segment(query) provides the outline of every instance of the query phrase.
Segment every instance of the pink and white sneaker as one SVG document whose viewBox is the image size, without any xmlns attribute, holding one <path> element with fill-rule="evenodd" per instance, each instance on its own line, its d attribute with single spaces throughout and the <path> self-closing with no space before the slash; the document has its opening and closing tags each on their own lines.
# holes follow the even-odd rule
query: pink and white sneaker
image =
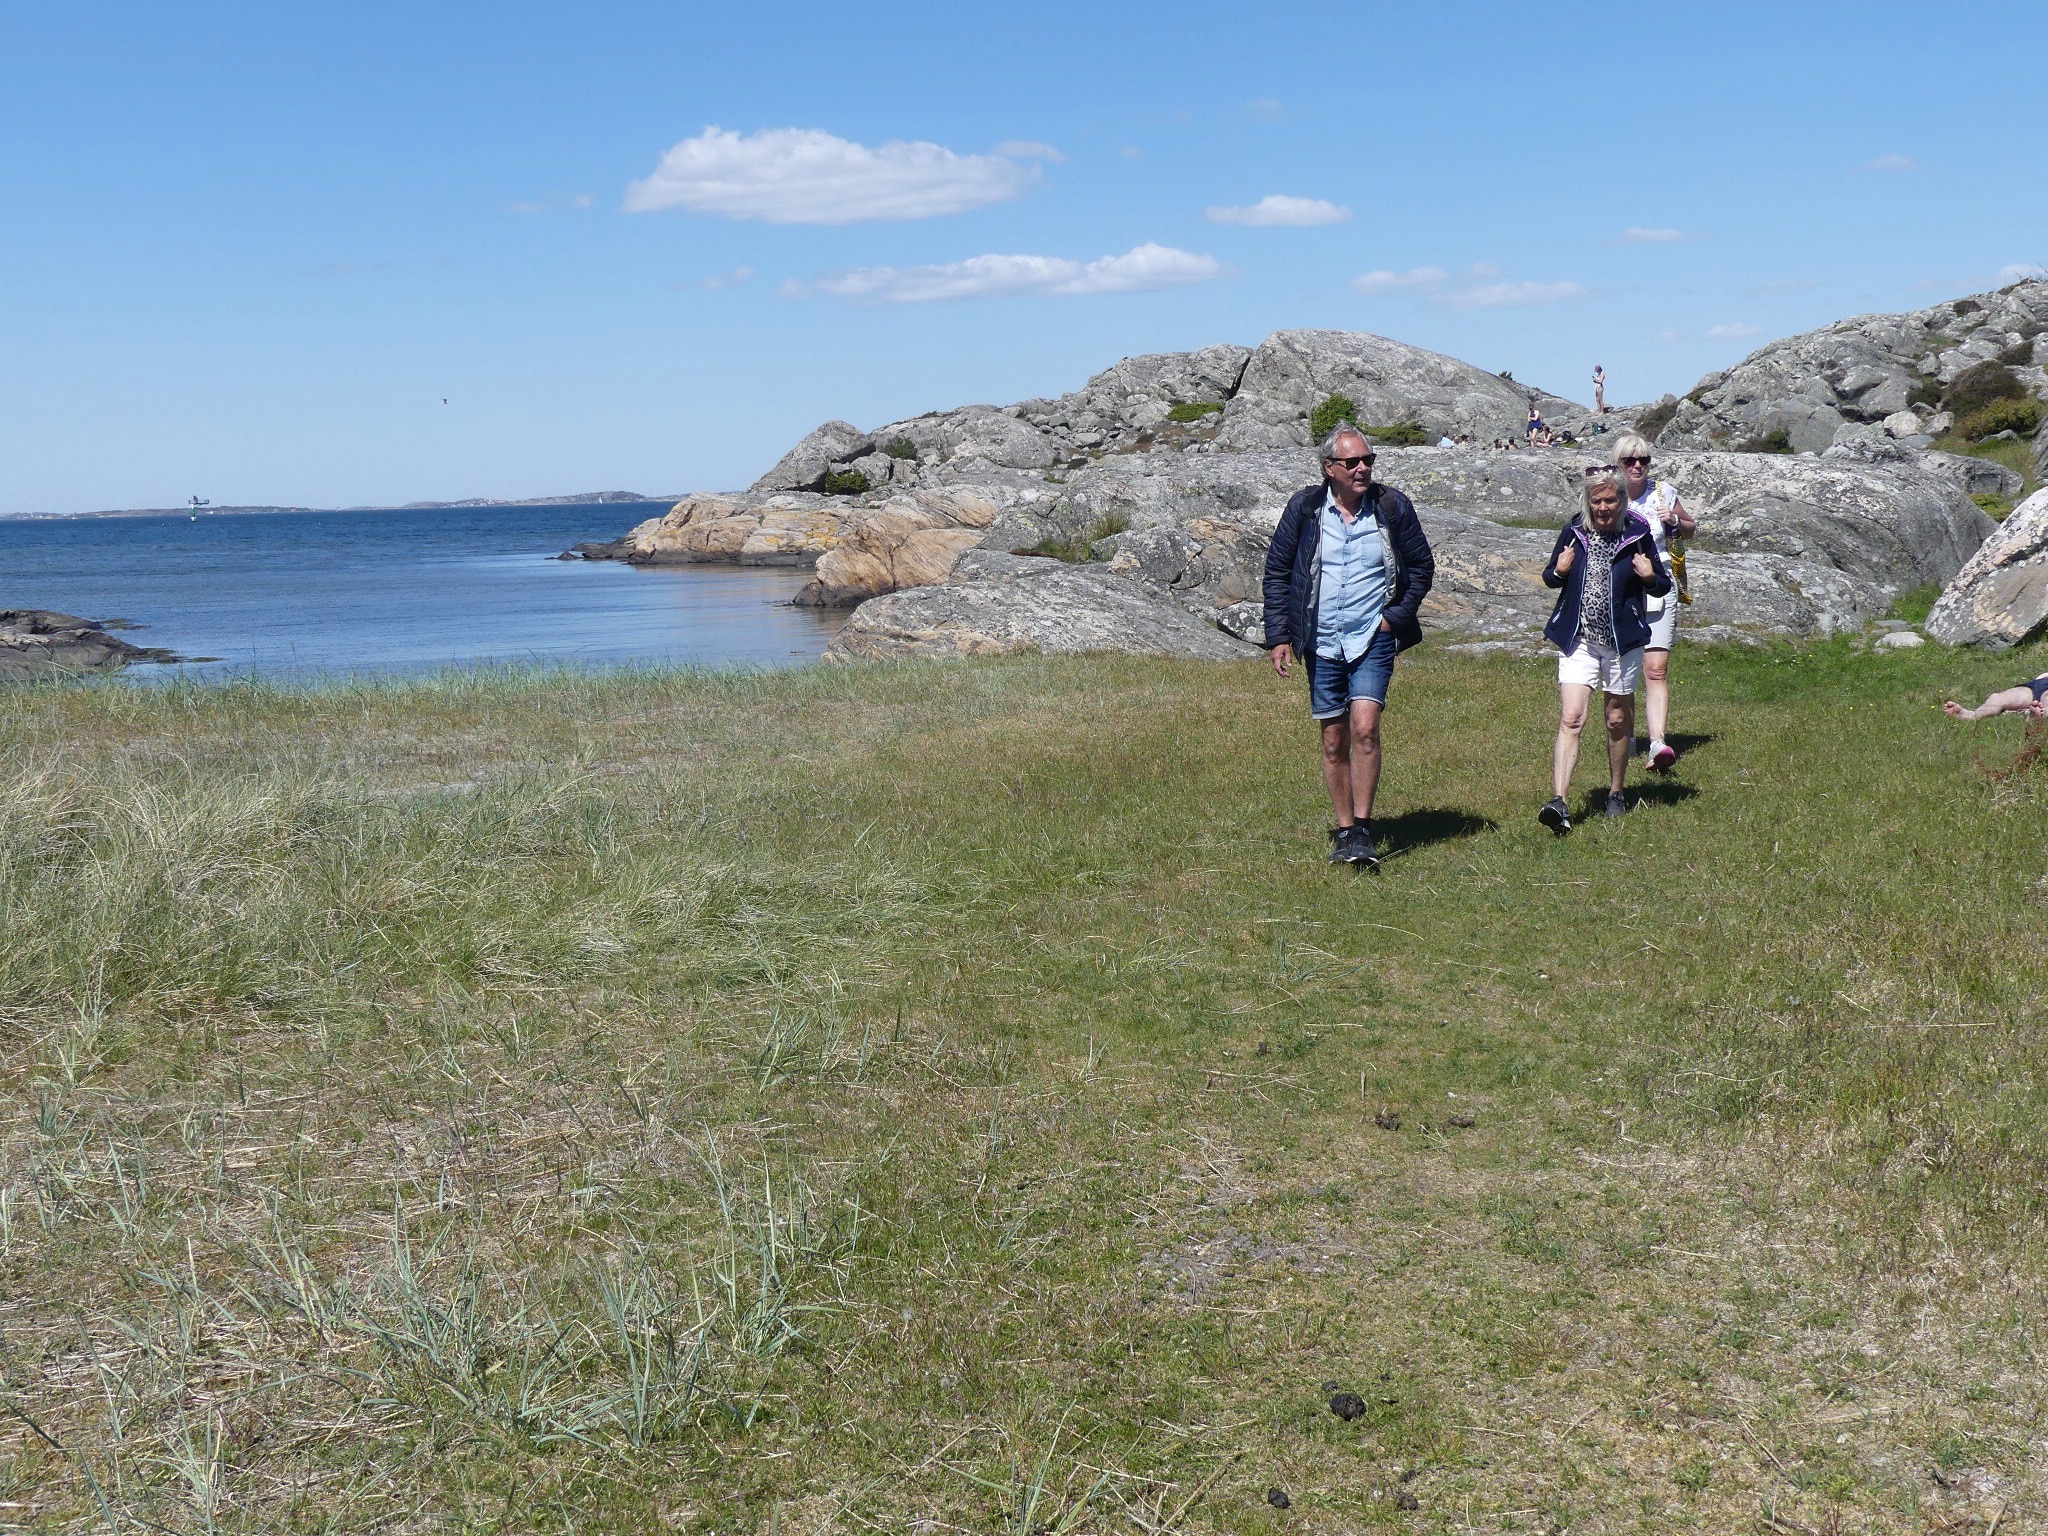
<svg viewBox="0 0 2048 1536">
<path fill-rule="evenodd" d="M 1647 761 L 1650 769 L 1662 771 L 1669 770 L 1676 760 L 1676 751 L 1662 740 L 1656 740 L 1650 744 Z"/>
</svg>

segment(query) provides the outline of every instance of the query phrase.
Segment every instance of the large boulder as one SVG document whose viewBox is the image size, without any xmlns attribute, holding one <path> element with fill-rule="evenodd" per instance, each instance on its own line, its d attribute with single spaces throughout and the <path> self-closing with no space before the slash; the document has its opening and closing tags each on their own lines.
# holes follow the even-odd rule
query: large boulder
<svg viewBox="0 0 2048 1536">
<path fill-rule="evenodd" d="M 664 515 L 639 524 L 619 541 L 620 558 L 639 565 L 730 563 L 761 565 L 811 565 L 840 542 L 852 504 L 839 499 L 791 492 L 768 495 L 688 495 Z"/>
<path fill-rule="evenodd" d="M 810 491 L 818 489 L 825 475 L 838 463 L 860 457 L 871 450 L 872 439 L 844 421 L 832 420 L 815 428 L 786 453 L 773 467 L 750 487 L 751 492 L 762 493 L 796 490 Z"/>
<path fill-rule="evenodd" d="M 1330 395 L 1344 395 L 1355 403 L 1362 427 L 1418 421 L 1430 435 L 1466 433 L 1487 442 L 1498 436 L 1522 436 L 1532 396 L 1547 420 L 1590 421 L 1590 409 L 1438 353 L 1367 333 L 1321 330 L 1274 332 L 1255 350 L 1226 409 L 1218 444 L 1238 448 L 1276 448 L 1308 445 L 1311 413 Z"/>
<path fill-rule="evenodd" d="M 2048 487 L 2023 501 L 1982 545 L 1942 592 L 1926 622 L 1928 634 L 1947 643 L 2005 649 L 2041 636 L 2048 627 Z"/>
<path fill-rule="evenodd" d="M 1925 429 L 1963 371 L 1986 363 L 2011 368 L 2020 385 L 2035 397 L 2048 399 L 2048 378 L 2041 367 L 2044 333 L 2048 333 L 2048 282 L 2035 281 L 1909 313 L 1861 316 L 1765 345 L 1730 370 L 1708 375 L 1677 407 L 1656 440 L 1664 447 L 1733 448 L 1783 432 L 1794 451 L 1821 452 L 1862 424 L 1877 425 L 1917 406 Z"/>
<path fill-rule="evenodd" d="M 1066 652 L 1102 651 L 1226 660 L 1256 653 L 1146 585 L 1093 567 L 982 549 L 962 556 L 947 583 L 901 591 L 862 603 L 828 647 L 827 659 L 928 657 L 1001 654 L 1023 651 Z"/>
<path fill-rule="evenodd" d="M 100 622 L 45 610 L 0 610 L 0 681 L 22 681 L 113 670 L 138 662 L 174 663 L 185 659 L 166 649 L 139 647 L 112 634 Z"/>
<path fill-rule="evenodd" d="M 965 490 L 912 492 L 857 509 L 844 522 L 839 543 L 819 558 L 814 579 L 793 599 L 798 606 L 849 607 L 886 592 L 944 582 L 962 552 L 979 544 L 996 520 L 999 510 L 993 501 Z"/>
<path fill-rule="evenodd" d="M 1779 554 L 1830 567 L 1896 593 L 1920 584 L 1946 582 L 1976 550 L 1995 525 L 1951 477 L 1926 470 L 1911 462 L 1867 463 L 1843 459 L 1731 453 L 1660 453 L 1658 473 L 1676 486 L 1700 527 L 1695 546 L 1701 550 Z"/>
</svg>

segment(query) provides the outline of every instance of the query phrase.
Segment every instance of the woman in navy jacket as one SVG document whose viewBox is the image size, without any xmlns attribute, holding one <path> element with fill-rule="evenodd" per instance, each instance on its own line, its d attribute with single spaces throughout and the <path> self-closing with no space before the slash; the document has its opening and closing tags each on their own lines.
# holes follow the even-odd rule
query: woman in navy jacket
<svg viewBox="0 0 2048 1536">
<path fill-rule="evenodd" d="M 1553 750 L 1553 798 L 1538 814 L 1542 823 L 1561 835 L 1571 828 L 1566 798 L 1593 690 L 1605 694 L 1610 782 L 1604 809 L 1609 818 L 1627 813 L 1624 785 L 1627 761 L 1633 742 L 1634 694 L 1642 669 L 1642 651 L 1650 636 L 1645 598 L 1667 594 L 1672 586 L 1645 518 L 1626 511 L 1626 489 L 1619 473 L 1611 464 L 1589 471 L 1585 486 L 1585 511 L 1562 528 L 1542 580 L 1560 593 L 1544 634 L 1559 649 L 1560 723 Z"/>
</svg>

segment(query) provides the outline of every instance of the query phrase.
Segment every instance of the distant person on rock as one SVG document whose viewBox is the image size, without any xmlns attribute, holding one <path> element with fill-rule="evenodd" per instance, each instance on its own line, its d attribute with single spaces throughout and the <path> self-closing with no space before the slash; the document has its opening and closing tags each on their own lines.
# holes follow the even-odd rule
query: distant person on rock
<svg viewBox="0 0 2048 1536">
<path fill-rule="evenodd" d="M 1530 444 L 1535 445 L 1538 433 L 1544 429 L 1544 423 L 1533 395 L 1530 399 L 1525 435 Z"/>
<path fill-rule="evenodd" d="M 1370 823 L 1381 769 L 1380 724 L 1397 652 L 1420 642 L 1418 610 L 1434 579 L 1434 557 L 1407 495 L 1371 479 L 1375 453 L 1355 424 L 1344 422 L 1318 446 L 1322 479 L 1292 495 L 1281 515 L 1268 550 L 1263 579 L 1265 637 L 1275 674 L 1285 679 L 1293 656 L 1302 657 L 1309 680 L 1311 712 L 1321 731 L 1323 775 L 1335 816 L 1330 863 L 1377 868 L 1379 861 Z"/>
<path fill-rule="evenodd" d="M 1671 585 L 1647 522 L 1626 509 L 1622 475 L 1610 464 L 1587 471 L 1584 513 L 1574 516 L 1560 532 L 1542 580 L 1560 591 L 1544 635 L 1559 648 L 1560 724 L 1553 748 L 1553 798 L 1539 811 L 1539 820 L 1561 836 L 1571 830 L 1567 796 L 1593 691 L 1604 694 L 1608 745 L 1609 783 L 1604 810 L 1609 819 L 1626 814 L 1625 773 L 1633 738 L 1635 692 L 1650 627 L 1644 612 L 1645 598 L 1668 593 Z"/>
<path fill-rule="evenodd" d="M 1592 374 L 1596 413 L 1604 415 L 1607 411 L 1604 399 L 1604 388 L 1605 378 L 1603 366 L 1595 364 Z"/>
<path fill-rule="evenodd" d="M 2036 718 L 2048 716 L 2048 673 L 2043 673 L 2029 681 L 2008 689 L 1992 693 L 1975 709 L 1967 709 L 1953 699 L 1944 702 L 1943 709 L 1952 718 L 1968 721 L 1980 720 L 2004 713 L 2024 713 Z"/>
<path fill-rule="evenodd" d="M 1633 430 L 1616 438 L 1614 449 L 1628 495 L 1628 511 L 1643 517 L 1650 527 L 1659 555 L 1668 569 L 1672 564 L 1670 539 L 1693 537 L 1697 524 L 1669 483 L 1651 478 L 1652 445 Z M 1649 599 L 1645 607 L 1652 631 L 1644 651 L 1644 686 L 1649 743 L 1647 764 L 1658 772 L 1670 769 L 1677 754 L 1667 741 L 1670 699 L 1669 665 L 1680 604 L 1675 594 Z"/>
</svg>

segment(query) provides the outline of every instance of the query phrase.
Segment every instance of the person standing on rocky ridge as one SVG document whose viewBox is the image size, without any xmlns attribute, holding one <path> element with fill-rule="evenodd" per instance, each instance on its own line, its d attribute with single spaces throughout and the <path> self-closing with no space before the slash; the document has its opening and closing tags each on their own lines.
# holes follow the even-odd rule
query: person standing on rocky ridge
<svg viewBox="0 0 2048 1536">
<path fill-rule="evenodd" d="M 1633 739 L 1634 695 L 1650 630 L 1644 599 L 1669 593 L 1671 584 L 1645 518 L 1626 510 L 1624 481 L 1613 465 L 1602 465 L 1587 471 L 1584 514 L 1576 515 L 1560 531 L 1549 563 L 1541 574 L 1546 585 L 1561 590 L 1544 635 L 1559 648 L 1560 723 L 1553 749 L 1553 798 L 1537 813 L 1540 821 L 1560 836 L 1572 830 L 1567 796 L 1593 691 L 1604 693 L 1610 777 L 1604 812 L 1610 819 L 1626 814 L 1625 775 Z"/>
<path fill-rule="evenodd" d="M 1418 609 L 1434 581 L 1434 556 L 1407 495 L 1373 481 L 1374 450 L 1356 425 L 1343 421 L 1318 446 L 1323 479 L 1293 494 L 1282 513 L 1269 546 L 1263 578 L 1265 639 L 1276 675 L 1287 678 L 1292 656 L 1301 656 L 1309 678 L 1311 712 L 1321 731 L 1323 775 L 1335 815 L 1330 862 L 1376 868 L 1379 861 L 1370 823 L 1381 770 L 1380 723 L 1397 653 L 1421 641 Z"/>
<path fill-rule="evenodd" d="M 1633 431 L 1622 434 L 1613 445 L 1628 497 L 1627 510 L 1642 517 L 1650 527 L 1659 557 L 1668 568 L 1672 561 L 1668 542 L 1672 537 L 1689 538 L 1696 532 L 1696 523 L 1672 486 L 1651 477 L 1652 444 Z M 1643 681 L 1649 737 L 1648 766 L 1659 771 L 1670 769 L 1677 754 L 1667 741 L 1670 699 L 1669 664 L 1680 603 L 1674 595 L 1650 598 L 1645 606 L 1652 630 L 1643 654 Z"/>
<path fill-rule="evenodd" d="M 1604 367 L 1596 363 L 1592 372 L 1592 377 L 1596 414 L 1606 415 L 1607 409 L 1604 400 L 1604 386 L 1605 380 Z"/>
</svg>

